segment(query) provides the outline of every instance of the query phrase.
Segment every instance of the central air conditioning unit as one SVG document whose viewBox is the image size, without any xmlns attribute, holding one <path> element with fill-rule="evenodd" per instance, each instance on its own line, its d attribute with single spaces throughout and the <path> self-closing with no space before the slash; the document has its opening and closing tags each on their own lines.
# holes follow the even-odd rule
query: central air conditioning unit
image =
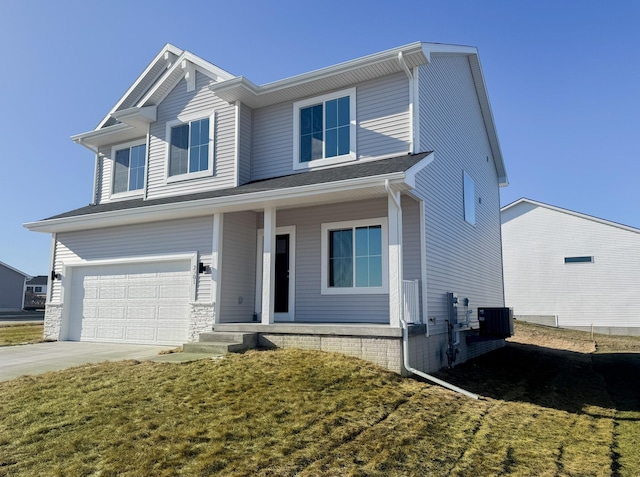
<svg viewBox="0 0 640 477">
<path fill-rule="evenodd" d="M 513 317 L 513 311 L 511 308 L 501 307 L 494 307 L 492 308 L 487 307 L 483 308 L 478 308 L 479 334 L 481 337 L 492 338 L 507 338 L 513 335 L 514 330 Z"/>
</svg>

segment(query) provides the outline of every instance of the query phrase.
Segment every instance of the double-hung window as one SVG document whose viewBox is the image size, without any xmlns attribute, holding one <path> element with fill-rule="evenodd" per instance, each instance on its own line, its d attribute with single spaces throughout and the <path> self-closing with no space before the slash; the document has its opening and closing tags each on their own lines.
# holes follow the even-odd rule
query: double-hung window
<svg viewBox="0 0 640 477">
<path fill-rule="evenodd" d="M 387 225 L 386 218 L 370 220 L 322 224 L 322 247 L 321 251 L 322 269 L 322 294 L 357 294 L 388 293 L 388 266 Z"/>
<path fill-rule="evenodd" d="M 168 151 L 168 178 L 177 180 L 210 175 L 212 170 L 212 154 L 211 125 L 213 121 L 209 116 L 189 121 L 174 121 L 167 123 Z"/>
<path fill-rule="evenodd" d="M 130 143 L 112 147 L 113 169 L 112 191 L 113 195 L 120 194 L 126 195 L 135 194 L 141 192 L 144 186 L 145 176 L 146 152 L 146 144 L 134 143 Z"/>
<path fill-rule="evenodd" d="M 356 142 L 355 133 L 355 89 L 350 89 L 294 103 L 294 169 L 301 169 L 331 164 L 355 159 L 355 146 Z"/>
</svg>

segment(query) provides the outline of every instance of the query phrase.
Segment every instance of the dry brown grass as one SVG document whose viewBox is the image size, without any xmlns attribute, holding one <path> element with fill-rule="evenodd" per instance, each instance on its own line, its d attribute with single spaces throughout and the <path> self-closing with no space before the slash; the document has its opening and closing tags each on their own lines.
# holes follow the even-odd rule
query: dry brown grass
<svg viewBox="0 0 640 477">
<path fill-rule="evenodd" d="M 607 358 L 623 355 L 596 355 L 548 349 L 516 343 L 439 375 L 488 398 L 477 402 L 427 383 L 400 377 L 359 360 L 336 354 L 299 350 L 255 351 L 217 361 L 204 360 L 186 364 L 122 362 L 93 365 L 0 383 L 0 476 L 74 475 L 129 476 L 217 475 L 226 476 L 424 476 L 489 476 L 500 475 L 563 476 L 635 476 L 639 467 L 633 440 L 638 438 L 639 405 L 634 388 L 625 394 L 613 380 L 610 368 L 616 361 L 592 363 L 592 356 Z"/>
<path fill-rule="evenodd" d="M 0 326 L 0 346 L 6 346 L 37 343 L 45 341 L 43 337 L 43 324 L 4 324 Z"/>
</svg>

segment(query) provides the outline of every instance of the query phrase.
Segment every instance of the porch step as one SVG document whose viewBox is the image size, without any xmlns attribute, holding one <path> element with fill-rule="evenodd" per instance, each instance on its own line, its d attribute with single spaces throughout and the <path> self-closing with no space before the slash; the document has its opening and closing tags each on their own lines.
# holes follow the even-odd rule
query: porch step
<svg viewBox="0 0 640 477">
<path fill-rule="evenodd" d="M 199 342 L 187 343 L 183 345 L 183 352 L 196 353 L 211 353 L 224 354 L 230 352 L 241 352 L 250 349 L 255 348 L 257 344 L 257 333 L 227 332 L 208 332 L 199 334 Z"/>
</svg>

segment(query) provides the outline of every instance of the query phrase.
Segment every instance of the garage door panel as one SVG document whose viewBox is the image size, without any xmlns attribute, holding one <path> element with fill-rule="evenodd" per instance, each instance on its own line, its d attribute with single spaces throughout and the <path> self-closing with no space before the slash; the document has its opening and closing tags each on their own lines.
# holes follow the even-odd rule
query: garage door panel
<svg viewBox="0 0 640 477">
<path fill-rule="evenodd" d="M 157 286 L 153 285 L 149 285 L 137 286 L 133 285 L 129 287 L 128 299 L 152 299 L 158 297 L 158 293 Z"/>
<path fill-rule="evenodd" d="M 111 341 L 139 343 L 180 344 L 186 342 L 188 335 L 189 309 L 188 304 L 191 299 L 191 284 L 190 261 L 82 267 L 73 270 L 68 339 L 92 341 Z"/>
</svg>

